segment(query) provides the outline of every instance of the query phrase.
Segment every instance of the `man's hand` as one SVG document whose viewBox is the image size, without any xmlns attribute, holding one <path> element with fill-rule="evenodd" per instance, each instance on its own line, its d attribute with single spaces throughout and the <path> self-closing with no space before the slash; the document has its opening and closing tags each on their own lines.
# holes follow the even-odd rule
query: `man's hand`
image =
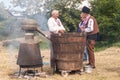
<svg viewBox="0 0 120 80">
<path fill-rule="evenodd" d="M 83 27 L 81 27 L 81 31 L 84 32 L 85 30 L 85 28 Z"/>
<path fill-rule="evenodd" d="M 64 30 L 60 30 L 57 32 L 63 34 L 64 32 Z"/>
<path fill-rule="evenodd" d="M 64 30 L 59 30 L 58 33 L 59 36 L 62 36 L 60 35 L 64 33 Z"/>
</svg>

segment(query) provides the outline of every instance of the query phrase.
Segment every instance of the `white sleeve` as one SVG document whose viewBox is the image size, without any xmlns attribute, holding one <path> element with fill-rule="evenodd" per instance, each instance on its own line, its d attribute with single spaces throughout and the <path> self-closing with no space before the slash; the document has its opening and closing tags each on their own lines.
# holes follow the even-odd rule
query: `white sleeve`
<svg viewBox="0 0 120 80">
<path fill-rule="evenodd" d="M 50 32 L 52 32 L 57 33 L 58 31 L 58 30 L 54 25 L 54 23 L 52 19 L 49 19 L 48 22 L 48 27 Z"/>
<path fill-rule="evenodd" d="M 93 29 L 94 25 L 94 20 L 93 19 L 89 19 L 88 24 L 86 29 L 85 27 L 85 32 L 91 32 L 95 29 Z"/>
<path fill-rule="evenodd" d="M 65 29 L 61 21 L 62 20 L 59 20 L 61 25 L 60 30 L 64 30 L 65 32 Z"/>
</svg>

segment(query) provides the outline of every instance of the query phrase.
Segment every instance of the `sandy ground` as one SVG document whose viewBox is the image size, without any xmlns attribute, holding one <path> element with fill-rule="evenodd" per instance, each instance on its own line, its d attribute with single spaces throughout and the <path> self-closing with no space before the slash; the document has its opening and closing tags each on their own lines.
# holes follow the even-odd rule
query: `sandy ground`
<svg viewBox="0 0 120 80">
<path fill-rule="evenodd" d="M 41 50 L 41 53 L 43 57 L 44 55 L 43 62 L 45 63 L 43 67 L 45 73 L 46 72 L 48 75 L 48 77 L 46 78 L 41 77 L 37 78 L 32 78 L 29 80 L 120 80 L 120 48 L 118 47 L 110 47 L 103 51 L 97 52 L 95 52 L 96 60 L 96 67 L 98 67 L 91 72 L 93 73 L 87 74 L 89 73 L 85 73 L 82 75 L 78 74 L 78 73 L 73 74 L 69 74 L 69 76 L 67 77 L 62 77 L 60 74 L 50 75 L 51 74 L 50 67 L 48 63 L 49 63 L 50 54 L 50 50 Z M 18 49 L 14 49 L 11 45 L 9 48 L 5 47 L 2 46 L 2 43 L 0 43 L 0 80 L 27 80 L 24 78 L 19 78 L 12 76 L 13 74 L 18 72 L 19 71 L 19 67 L 16 63 L 17 59 Z"/>
</svg>

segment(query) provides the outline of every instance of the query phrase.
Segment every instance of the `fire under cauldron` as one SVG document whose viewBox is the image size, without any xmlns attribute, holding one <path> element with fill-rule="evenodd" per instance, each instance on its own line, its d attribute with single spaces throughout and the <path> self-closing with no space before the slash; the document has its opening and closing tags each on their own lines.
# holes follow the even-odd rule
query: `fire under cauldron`
<svg viewBox="0 0 120 80">
<path fill-rule="evenodd" d="M 42 69 L 43 63 L 40 51 L 40 45 L 39 47 L 40 40 L 35 40 L 34 37 L 34 32 L 37 31 L 41 33 L 41 32 L 37 27 L 38 25 L 36 21 L 31 19 L 27 19 L 23 20 L 23 21 L 21 25 L 22 29 L 25 30 L 26 34 L 25 32 L 25 38 L 22 42 L 21 40 L 19 50 L 18 56 L 17 63 L 20 67 L 19 74 L 18 76 L 20 76 L 21 70 L 21 68 L 34 68 L 41 67 L 41 71 Z"/>
</svg>

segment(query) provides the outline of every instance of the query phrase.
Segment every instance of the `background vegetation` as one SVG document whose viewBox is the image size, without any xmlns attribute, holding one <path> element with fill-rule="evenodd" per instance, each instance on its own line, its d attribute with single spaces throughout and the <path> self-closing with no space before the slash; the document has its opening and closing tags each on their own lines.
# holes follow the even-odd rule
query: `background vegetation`
<svg viewBox="0 0 120 80">
<path fill-rule="evenodd" d="M 100 34 L 102 35 L 102 41 L 98 42 L 96 47 L 98 48 L 102 47 L 106 47 L 113 46 L 113 45 L 120 46 L 119 41 L 120 43 L 120 27 L 119 29 L 120 23 L 120 1 L 118 0 L 89 0 L 91 4 L 90 9 L 91 7 L 91 15 L 95 16 L 98 22 L 100 30 Z M 81 5 L 81 1 L 83 0 L 52 0 L 44 6 L 47 6 L 43 9 L 46 9 L 47 15 L 46 13 L 48 19 L 50 16 L 50 11 L 54 9 L 58 9 L 60 12 L 60 19 L 62 20 L 63 24 L 67 30 L 67 31 L 71 32 L 76 31 L 77 28 L 80 21 L 80 17 L 79 16 L 81 12 L 81 8 L 79 8 L 77 7 Z M 11 33 L 14 34 L 19 35 L 15 33 L 14 33 L 19 23 L 17 21 L 18 17 L 15 17 L 11 15 L 9 11 L 6 10 L 2 4 L 1 3 L 0 10 L 3 13 L 0 13 L 0 40 L 8 38 L 10 35 L 11 37 Z M 32 17 L 39 13 L 33 14 L 32 11 L 30 16 L 29 14 L 29 17 L 34 18 Z M 25 6 L 28 8 L 26 12 L 30 11 L 30 6 Z M 38 9 L 34 9 L 40 13 L 40 10 L 39 12 L 38 7 L 35 7 Z M 16 5 L 20 2 L 25 1 L 23 0 L 18 1 Z M 37 0 L 37 3 L 41 1 L 39 0 Z M 28 13 L 26 13 L 24 14 L 28 16 Z M 23 6 L 24 5 L 18 4 L 21 6 Z M 42 6 L 40 5 L 39 5 L 37 6 Z M 47 43 L 43 42 L 44 43 L 46 44 Z M 35 6 L 34 4 L 33 6 Z M 48 9 L 48 13 L 47 11 Z"/>
<path fill-rule="evenodd" d="M 105 50 L 105 47 L 109 47 L 114 45 L 115 46 L 120 46 L 119 42 L 120 40 L 120 27 L 119 29 L 120 23 L 120 1 L 118 0 L 92 0 L 90 1 L 91 5 L 91 15 L 95 16 L 95 17 L 97 20 L 99 25 L 100 31 L 101 36 L 102 40 L 98 42 L 96 46 L 96 50 L 98 50 L 98 48 L 102 48 L 102 49 L 104 48 Z M 62 5 L 56 4 L 55 7 L 61 11 L 61 15 L 60 15 L 63 23 L 67 29 L 68 31 L 73 32 L 71 31 L 76 31 L 77 26 L 78 28 L 78 24 L 80 21 L 80 16 L 79 18 L 80 13 L 80 9 L 77 9 L 74 5 L 69 8 L 63 7 L 60 6 Z"/>
<path fill-rule="evenodd" d="M 120 32 L 120 27 L 119 29 L 120 23 L 120 8 L 119 10 L 120 6 L 120 1 L 118 0 L 93 0 L 95 1 L 91 2 L 92 8 L 92 13 L 91 11 L 92 15 L 94 15 L 97 19 L 99 25 L 100 31 L 100 32 L 103 38 L 103 41 L 99 42 L 99 43 L 98 47 L 109 46 L 107 47 L 115 45 L 117 46 L 120 46 L 119 44 L 120 38 L 120 34 L 119 36 Z"/>
</svg>

